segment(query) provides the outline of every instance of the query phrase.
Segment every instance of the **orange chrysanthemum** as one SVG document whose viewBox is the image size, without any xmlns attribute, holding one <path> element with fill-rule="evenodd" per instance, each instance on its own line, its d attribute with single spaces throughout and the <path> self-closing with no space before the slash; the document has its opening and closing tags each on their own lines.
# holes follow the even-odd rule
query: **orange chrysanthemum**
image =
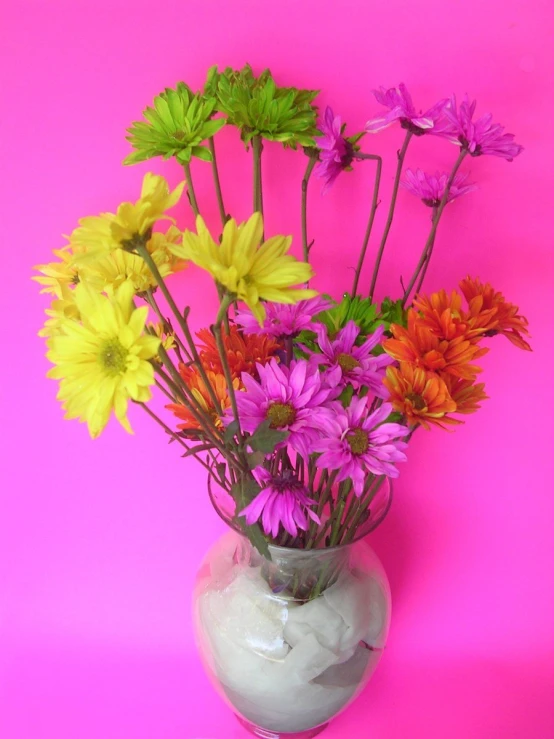
<svg viewBox="0 0 554 739">
<path fill-rule="evenodd" d="M 471 364 L 472 360 L 485 354 L 488 350 L 480 348 L 463 336 L 458 336 L 450 340 L 442 339 L 431 331 L 429 327 L 423 324 L 416 310 L 409 309 L 407 319 L 408 323 L 407 328 L 392 323 L 390 329 L 394 338 L 386 340 L 383 344 L 385 351 L 396 360 L 411 363 L 424 369 L 466 379 L 473 379 L 482 369 Z"/>
<path fill-rule="evenodd" d="M 443 289 L 428 296 L 418 296 L 413 303 L 415 309 L 420 313 L 419 322 L 430 330 L 441 339 L 452 340 L 459 337 L 476 342 L 486 331 L 495 312 L 494 309 L 485 310 L 475 315 L 467 314 L 462 307 L 462 296 L 455 289 L 449 294 Z"/>
<path fill-rule="evenodd" d="M 484 391 L 484 383 L 475 383 L 470 380 L 455 378 L 451 376 L 445 376 L 444 379 L 449 393 L 456 405 L 456 413 L 468 414 L 473 413 L 480 409 L 480 402 L 489 398 Z"/>
<path fill-rule="evenodd" d="M 458 422 L 445 415 L 456 411 L 456 403 L 450 396 L 446 382 L 435 373 L 406 362 L 401 362 L 399 367 L 388 367 L 384 384 L 390 393 L 390 400 L 395 410 L 401 412 L 406 418 L 409 425 L 414 426 L 421 425 L 428 430 L 432 424 L 442 427 L 446 424 L 453 424 Z"/>
<path fill-rule="evenodd" d="M 469 305 L 469 315 L 472 320 L 482 320 L 482 316 L 487 316 L 487 320 L 483 322 L 484 336 L 493 336 L 497 334 L 503 334 L 515 345 L 522 349 L 531 351 L 531 347 L 521 334 L 529 336 L 527 319 L 518 313 L 518 307 L 506 301 L 502 293 L 498 292 L 488 283 L 482 284 L 478 278 L 468 277 L 460 282 L 460 287 Z"/>
<path fill-rule="evenodd" d="M 181 376 L 192 393 L 202 411 L 209 417 L 217 428 L 223 428 L 219 410 L 215 408 L 209 392 L 198 371 L 182 364 L 179 369 Z M 206 372 L 208 379 L 214 390 L 216 396 L 220 403 L 222 413 L 230 406 L 230 400 L 224 375 L 208 370 Z M 181 404 L 170 404 L 165 406 L 170 410 L 180 419 L 185 422 L 177 425 L 179 429 L 188 430 L 196 430 L 201 429 L 201 425 L 191 411 L 185 406 Z M 235 379 L 232 384 L 235 390 L 239 389 L 239 380 Z"/>
<path fill-rule="evenodd" d="M 233 378 L 240 378 L 242 371 L 255 376 L 256 372 L 256 363 L 265 364 L 276 354 L 280 347 L 276 340 L 269 336 L 260 334 L 252 334 L 244 335 L 237 326 L 231 325 L 229 333 L 223 332 L 223 340 L 230 369 Z M 198 338 L 202 341 L 204 346 L 199 348 L 200 359 L 205 367 L 217 373 L 223 373 L 223 369 L 216 345 L 215 338 L 211 331 L 205 327 L 197 333 Z"/>
</svg>

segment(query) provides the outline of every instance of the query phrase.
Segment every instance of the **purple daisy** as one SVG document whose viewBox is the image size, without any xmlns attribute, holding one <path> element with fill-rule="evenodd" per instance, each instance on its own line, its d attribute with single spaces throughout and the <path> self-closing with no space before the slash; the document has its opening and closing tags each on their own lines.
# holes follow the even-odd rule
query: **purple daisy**
<svg viewBox="0 0 554 739">
<path fill-rule="evenodd" d="M 259 382 L 246 372 L 241 375 L 245 390 L 236 394 L 239 415 L 242 428 L 248 432 L 253 433 L 263 421 L 269 420 L 271 428 L 289 432 L 287 439 L 276 446 L 277 449 L 289 446 L 305 459 L 309 456 L 312 443 L 321 437 L 320 426 L 320 419 L 327 411 L 321 406 L 331 396 L 331 390 L 323 386 L 321 375 L 317 366 L 312 362 L 301 359 L 292 361 L 289 367 L 279 364 L 274 358 L 266 365 L 257 364 Z"/>
<path fill-rule="evenodd" d="M 313 174 L 325 180 L 322 193 L 325 194 L 342 171 L 349 168 L 354 158 L 354 147 L 342 134 L 343 127 L 340 116 L 336 116 L 328 105 L 320 129 L 324 136 L 317 141 L 320 152 L 320 159 Z"/>
<path fill-rule="evenodd" d="M 471 156 L 490 155 L 497 156 L 511 161 L 523 151 L 523 147 L 515 142 L 513 134 L 505 133 L 505 128 L 499 124 L 492 124 L 492 114 L 486 114 L 474 121 L 472 120 L 476 105 L 476 101 L 470 102 L 467 94 L 458 109 L 455 95 L 453 96 L 444 110 L 445 119 L 448 125 L 441 135 L 467 150 Z"/>
<path fill-rule="evenodd" d="M 331 413 L 326 418 L 325 437 L 313 444 L 313 451 L 322 452 L 316 463 L 319 468 L 339 471 L 335 481 L 339 482 L 348 478 L 352 480 L 354 493 L 358 497 L 362 494 L 367 473 L 397 477 L 399 473 L 395 464 L 406 460 L 405 451 L 408 445 L 399 438 L 409 434 L 410 430 L 401 424 L 385 422 L 393 410 L 391 404 L 385 403 L 371 414 L 367 409 L 368 397 L 360 398 L 354 396 L 349 407 L 345 409 L 337 402 L 330 404 Z"/>
<path fill-rule="evenodd" d="M 297 528 L 306 531 L 308 527 L 308 517 L 319 524 L 320 520 L 317 514 L 309 507 L 317 502 L 309 497 L 309 493 L 306 487 L 295 477 L 291 471 L 284 471 L 281 475 L 274 477 L 264 467 L 258 467 L 253 470 L 253 475 L 263 489 L 239 514 L 245 517 L 247 525 L 251 525 L 261 519 L 264 533 L 276 539 L 281 524 L 288 533 L 293 537 L 297 536 Z"/>
<path fill-rule="evenodd" d="M 266 318 L 261 329 L 258 321 L 250 311 L 240 311 L 235 318 L 235 322 L 241 326 L 245 334 L 262 333 L 279 338 L 298 335 L 302 330 L 315 330 L 313 319 L 315 315 L 331 307 L 330 302 L 320 296 L 306 300 L 302 300 L 295 304 L 266 303 Z"/>
<path fill-rule="evenodd" d="M 438 207 L 442 199 L 449 177 L 448 173 L 443 173 L 437 172 L 433 175 L 418 169 L 415 172 L 408 168 L 405 172 L 405 179 L 400 184 L 411 193 L 422 200 L 424 204 L 430 207 Z M 450 202 L 461 196 L 477 189 L 476 185 L 472 183 L 465 183 L 469 174 L 457 173 L 450 188 L 447 201 Z"/>
<path fill-rule="evenodd" d="M 369 120 L 366 124 L 365 130 L 370 133 L 376 133 L 399 121 L 402 127 L 417 135 L 422 135 L 426 133 L 438 133 L 443 116 L 443 111 L 447 101 L 446 99 L 441 100 L 424 113 L 417 111 L 410 95 L 405 85 L 401 82 L 397 88 L 386 89 L 382 87 L 373 91 L 377 102 L 389 109 L 387 113 Z"/>
<path fill-rule="evenodd" d="M 395 361 L 387 354 L 375 356 L 370 352 L 381 342 L 385 328 L 381 326 L 358 347 L 355 342 L 361 330 L 352 319 L 337 334 L 335 340 L 330 340 L 326 328 L 323 324 L 317 324 L 315 329 L 318 337 L 318 345 L 321 353 L 311 351 L 305 347 L 310 354 L 311 360 L 319 365 L 324 365 L 329 369 L 325 373 L 325 382 L 329 387 L 341 390 L 349 384 L 356 390 L 366 386 L 377 396 L 383 398 L 389 397 L 383 382 L 386 367 Z"/>
</svg>

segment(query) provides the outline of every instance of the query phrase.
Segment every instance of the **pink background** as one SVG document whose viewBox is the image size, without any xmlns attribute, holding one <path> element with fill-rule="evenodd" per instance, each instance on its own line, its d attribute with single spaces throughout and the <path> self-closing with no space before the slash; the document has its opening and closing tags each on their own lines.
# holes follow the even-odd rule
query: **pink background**
<svg viewBox="0 0 554 739">
<path fill-rule="evenodd" d="M 395 604 L 387 654 L 367 691 L 327 732 L 328 739 L 510 738 L 543 739 L 554 736 L 552 699 L 554 647 L 552 309 L 553 14 L 550 0 L 386 2 L 252 2 L 4 0 L 0 22 L 2 209 L 2 498 L 0 520 L 0 736 L 4 739 L 240 739 L 244 734 L 203 676 L 193 643 L 189 601 L 195 571 L 204 552 L 223 530 L 204 493 L 204 478 L 192 461 L 183 461 L 144 417 L 132 412 L 135 437 L 127 436 L 114 422 L 94 444 L 83 426 L 63 421 L 38 337 L 45 301 L 30 281 L 31 265 L 45 261 L 81 216 L 115 208 L 119 201 L 136 198 L 143 173 L 153 168 L 177 184 L 182 172 L 173 162 L 123 168 L 125 128 L 163 87 L 181 79 L 199 87 L 209 64 L 270 66 L 280 83 L 322 88 L 321 105 L 331 103 L 355 132 L 376 109 L 370 89 L 405 81 L 422 107 L 453 91 L 475 95 L 481 113 L 492 111 L 527 149 L 513 164 L 489 157 L 467 164 L 480 189 L 447 209 L 427 287 L 452 287 L 469 271 L 493 282 L 531 321 L 534 352 L 524 354 L 499 337 L 484 362 L 489 402 L 456 433 L 417 434 L 389 518 L 371 539 L 390 577 Z M 312 188 L 310 226 L 320 289 L 338 293 L 348 285 L 367 216 L 372 167 L 362 163 L 321 200 L 318 182 Z M 268 231 L 299 234 L 300 181 L 305 159 L 268 145 L 263 169 Z M 398 295 L 397 274 L 410 275 L 428 230 L 428 211 L 402 191 L 379 287 Z M 222 179 L 228 209 L 240 219 L 249 214 L 251 167 L 233 129 L 221 134 Z M 213 320 L 214 297 L 203 277 L 191 269 L 175 280 L 180 296 L 191 298 L 198 327 Z M 408 166 L 450 167 L 456 152 L 446 141 L 416 140 L 408 154 Z M 387 156 L 383 185 L 388 195 L 401 130 L 394 128 L 362 144 Z M 198 161 L 193 167 L 201 209 L 214 224 L 217 214 L 208 165 Z M 181 226 L 193 224 L 184 201 L 176 211 Z"/>
</svg>

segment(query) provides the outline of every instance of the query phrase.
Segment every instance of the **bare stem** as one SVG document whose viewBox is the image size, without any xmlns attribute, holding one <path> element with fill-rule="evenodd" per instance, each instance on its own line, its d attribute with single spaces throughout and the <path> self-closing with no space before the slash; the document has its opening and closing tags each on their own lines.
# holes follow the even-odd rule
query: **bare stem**
<svg viewBox="0 0 554 739">
<path fill-rule="evenodd" d="M 317 149 L 314 153 L 310 154 L 304 176 L 302 180 L 302 192 L 301 215 L 302 240 L 303 248 L 303 257 L 305 262 L 309 262 L 309 257 L 310 247 L 308 242 L 307 227 L 307 204 L 308 184 L 313 170 L 318 158 Z"/>
<path fill-rule="evenodd" d="M 352 297 L 356 296 L 360 276 L 364 261 L 375 218 L 376 213 L 379 203 L 378 199 L 382 169 L 382 158 L 377 155 L 364 155 L 363 159 L 373 159 L 377 161 L 375 178 L 373 190 L 372 203 L 368 222 L 358 262 L 355 273 L 352 290 Z"/>
<path fill-rule="evenodd" d="M 234 418 L 238 427 L 237 436 L 242 444 L 242 434 L 241 430 L 235 391 L 233 385 L 233 381 L 229 365 L 227 354 L 225 349 L 221 326 L 227 314 L 232 299 L 227 293 L 223 298 L 218 312 L 213 330 L 219 355 L 221 360 Z"/>
<path fill-rule="evenodd" d="M 194 188 L 191 174 L 191 170 L 190 163 L 188 162 L 183 164 L 184 171 L 187 185 L 187 189 L 189 201 L 196 218 L 199 214 L 199 209 Z"/>
<path fill-rule="evenodd" d="M 407 131 L 402 147 L 398 153 L 398 157 L 397 166 L 389 210 L 387 219 L 376 258 L 369 294 L 370 300 L 373 300 L 374 292 L 383 254 L 389 233 L 392 225 L 402 170 L 404 161 L 408 146 L 413 135 L 410 131 Z"/>
<path fill-rule="evenodd" d="M 404 307 L 414 286 L 418 276 L 433 245 L 438 225 L 445 207 L 448 201 L 449 192 L 457 172 L 467 154 L 467 149 L 462 149 L 452 169 L 441 200 L 436 212 L 431 229 L 420 259 L 409 283 L 405 290 L 402 305 Z"/>
<path fill-rule="evenodd" d="M 259 212 L 263 215 L 263 199 L 262 190 L 261 167 L 261 158 L 263 146 L 262 141 L 260 136 L 254 136 L 252 139 L 253 163 L 253 212 Z"/>
<path fill-rule="evenodd" d="M 219 210 L 222 226 L 224 226 L 227 220 L 227 216 L 223 200 L 222 192 L 217 163 L 214 138 L 210 136 L 208 143 L 212 158 L 211 164 Z"/>
<path fill-rule="evenodd" d="M 426 255 L 425 261 L 423 266 L 421 272 L 418 283 L 415 290 L 415 294 L 418 295 L 421 291 L 422 285 L 424 281 L 428 268 L 433 251 L 435 242 L 435 237 L 430 245 Z M 437 210 L 434 206 L 432 213 L 432 219 L 432 223 L 436 217 Z"/>
</svg>

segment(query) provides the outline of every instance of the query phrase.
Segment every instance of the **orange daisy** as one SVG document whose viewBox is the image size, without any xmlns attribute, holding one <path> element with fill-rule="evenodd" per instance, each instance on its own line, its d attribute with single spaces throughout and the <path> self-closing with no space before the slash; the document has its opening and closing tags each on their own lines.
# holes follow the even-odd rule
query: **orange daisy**
<svg viewBox="0 0 554 739">
<path fill-rule="evenodd" d="M 395 359 L 402 362 L 408 362 L 427 370 L 447 374 L 466 379 L 473 379 L 482 369 L 471 364 L 472 360 L 485 354 L 488 350 L 479 347 L 463 336 L 458 336 L 450 340 L 442 339 L 431 331 L 429 327 L 423 324 L 419 315 L 414 309 L 409 309 L 407 319 L 407 328 L 392 323 L 390 329 L 394 337 L 383 342 L 383 346 L 386 352 Z"/>
<path fill-rule="evenodd" d="M 252 375 L 256 375 L 256 363 L 265 364 L 275 355 L 281 347 L 275 339 L 267 335 L 255 334 L 244 335 L 236 325 L 231 325 L 229 333 L 223 332 L 223 340 L 232 377 L 240 379 L 242 371 Z M 197 333 L 198 338 L 203 342 L 203 346 L 199 347 L 200 359 L 205 367 L 217 373 L 223 373 L 223 369 L 216 345 L 215 337 L 209 329 L 205 328 Z"/>
<path fill-rule="evenodd" d="M 223 428 L 220 411 L 214 405 L 205 383 L 197 370 L 181 364 L 179 369 L 181 376 L 192 393 L 198 405 L 218 429 Z M 206 373 L 209 381 L 221 406 L 222 414 L 230 405 L 230 400 L 224 375 L 207 369 Z M 191 411 L 185 406 L 181 404 L 170 404 L 165 406 L 184 422 L 176 427 L 185 430 L 197 430 L 202 428 L 200 424 Z M 235 390 L 239 389 L 239 380 L 235 379 L 232 384 Z"/>
<path fill-rule="evenodd" d="M 489 398 L 484 391 L 485 383 L 475 383 L 470 380 L 456 378 L 446 375 L 444 381 L 448 389 L 449 393 L 456 405 L 456 413 L 468 414 L 473 413 L 480 409 L 480 402 Z"/>
<path fill-rule="evenodd" d="M 478 278 L 467 277 L 460 282 L 460 287 L 469 305 L 469 314 L 472 319 L 481 320 L 487 315 L 487 320 L 483 321 L 484 336 L 493 336 L 497 334 L 503 334 L 515 345 L 522 349 L 531 351 L 531 347 L 522 335 L 529 336 L 527 319 L 519 313 L 518 307 L 506 301 L 502 293 L 498 292 L 488 283 L 482 284 Z"/>
<path fill-rule="evenodd" d="M 428 430 L 432 424 L 441 427 L 445 424 L 459 423 L 445 415 L 456 411 L 456 402 L 451 398 L 446 382 L 435 373 L 406 362 L 401 362 L 399 367 L 388 367 L 384 384 L 390 393 L 390 400 L 395 410 L 400 412 L 404 415 L 411 426 L 421 425 Z"/>
<path fill-rule="evenodd" d="M 455 289 L 449 294 L 443 289 L 428 296 L 417 296 L 413 303 L 414 307 L 420 314 L 420 323 L 428 328 L 441 339 L 451 340 L 461 336 L 468 340 L 477 341 L 485 333 L 495 309 L 483 311 L 476 315 L 467 314 L 462 308 L 462 296 Z"/>
</svg>

